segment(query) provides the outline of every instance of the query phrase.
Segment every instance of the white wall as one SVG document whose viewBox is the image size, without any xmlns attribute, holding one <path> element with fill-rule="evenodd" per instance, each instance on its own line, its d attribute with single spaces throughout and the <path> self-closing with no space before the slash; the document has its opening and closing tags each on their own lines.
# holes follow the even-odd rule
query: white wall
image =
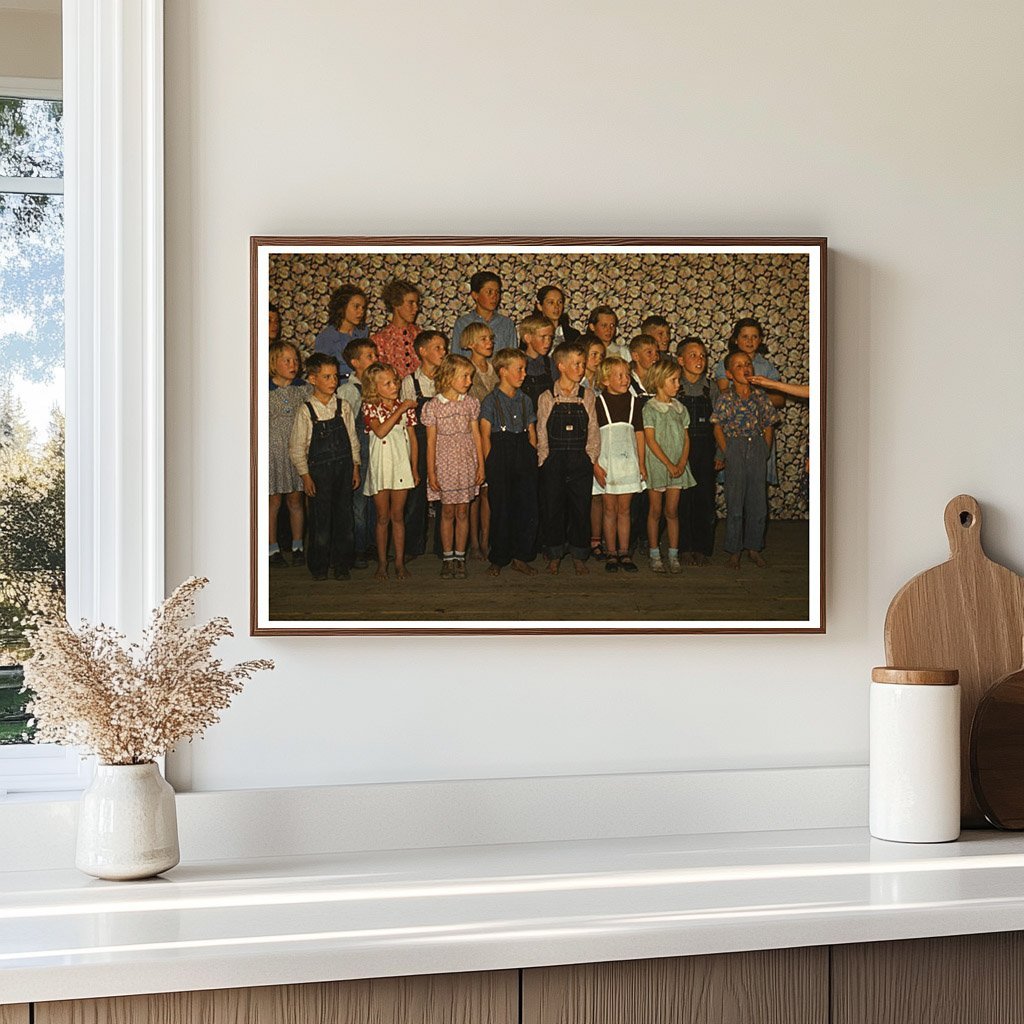
<svg viewBox="0 0 1024 1024">
<path fill-rule="evenodd" d="M 251 234 L 422 234 L 827 235 L 830 240 L 828 634 L 821 637 L 237 639 L 225 654 L 276 658 L 278 670 L 255 681 L 191 755 L 195 789 L 475 777 L 861 763 L 866 760 L 866 700 L 870 666 L 882 662 L 882 621 L 890 596 L 911 574 L 947 557 L 941 511 L 949 497 L 966 490 L 984 502 L 988 553 L 1024 570 L 1024 479 L 1015 466 L 1022 448 L 1019 305 L 1024 270 L 1022 9 L 1019 4 L 768 2 L 761 4 L 465 2 L 251 4 L 245 0 L 167 0 L 168 307 L 168 583 L 198 571 L 213 579 L 201 612 L 228 614 L 243 635 L 248 617 L 248 239 Z"/>
</svg>

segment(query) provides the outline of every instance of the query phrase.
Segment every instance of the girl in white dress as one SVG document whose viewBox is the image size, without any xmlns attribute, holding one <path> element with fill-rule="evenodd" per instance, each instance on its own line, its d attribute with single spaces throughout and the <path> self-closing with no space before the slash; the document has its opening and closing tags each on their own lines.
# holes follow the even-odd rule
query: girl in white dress
<svg viewBox="0 0 1024 1024">
<path fill-rule="evenodd" d="M 642 415 L 642 399 L 630 392 L 630 367 L 626 361 L 613 355 L 602 362 L 600 372 L 602 390 L 597 399 L 596 408 L 601 441 L 600 455 L 594 469 L 593 495 L 601 495 L 603 514 L 603 534 L 607 557 L 605 568 L 607 572 L 623 571 L 633 573 L 638 571 L 629 554 L 630 526 L 630 506 L 633 495 L 646 487 L 645 439 Z"/>
<path fill-rule="evenodd" d="M 395 555 L 395 572 L 399 579 L 408 578 L 408 572 L 405 566 L 405 536 L 404 511 L 408 491 L 418 484 L 415 400 L 398 401 L 400 381 L 396 370 L 390 365 L 375 362 L 364 372 L 362 411 L 369 436 L 369 468 L 363 494 L 373 497 L 376 511 L 376 542 L 379 564 L 374 578 L 382 581 L 388 578 L 388 560 L 389 524 Z"/>
</svg>

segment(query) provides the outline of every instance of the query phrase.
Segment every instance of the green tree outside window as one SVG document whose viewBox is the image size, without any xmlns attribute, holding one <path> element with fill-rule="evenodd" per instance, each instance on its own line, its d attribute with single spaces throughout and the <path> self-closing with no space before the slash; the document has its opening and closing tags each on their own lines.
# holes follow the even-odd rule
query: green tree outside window
<svg viewBox="0 0 1024 1024">
<path fill-rule="evenodd" d="M 0 743 L 20 743 L 31 738 L 18 664 L 30 653 L 31 639 L 25 628 L 25 614 L 44 601 L 63 598 L 65 583 L 65 508 L 63 398 L 58 387 L 64 359 L 63 320 L 63 155 L 62 104 L 58 101 L 0 97 Z"/>
</svg>

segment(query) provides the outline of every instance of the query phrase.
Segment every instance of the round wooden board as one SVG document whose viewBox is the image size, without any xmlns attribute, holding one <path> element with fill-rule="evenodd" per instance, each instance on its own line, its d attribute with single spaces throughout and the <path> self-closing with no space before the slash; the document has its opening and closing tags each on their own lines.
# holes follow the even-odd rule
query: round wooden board
<svg viewBox="0 0 1024 1024">
<path fill-rule="evenodd" d="M 970 746 L 970 778 L 977 803 L 990 823 L 1000 828 L 1017 830 L 1024 829 L 1024 669 L 1018 669 L 991 687 L 978 704 L 971 731 Z"/>
</svg>

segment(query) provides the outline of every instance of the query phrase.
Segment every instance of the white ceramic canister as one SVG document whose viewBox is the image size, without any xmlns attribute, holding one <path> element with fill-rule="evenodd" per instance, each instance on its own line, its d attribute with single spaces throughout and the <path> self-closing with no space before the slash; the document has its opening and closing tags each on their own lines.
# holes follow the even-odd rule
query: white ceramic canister
<svg viewBox="0 0 1024 1024">
<path fill-rule="evenodd" d="M 872 672 L 870 707 L 870 833 L 874 838 L 907 843 L 929 843 L 955 841 L 960 833 L 960 689 L 957 670 L 875 668 Z"/>
</svg>

